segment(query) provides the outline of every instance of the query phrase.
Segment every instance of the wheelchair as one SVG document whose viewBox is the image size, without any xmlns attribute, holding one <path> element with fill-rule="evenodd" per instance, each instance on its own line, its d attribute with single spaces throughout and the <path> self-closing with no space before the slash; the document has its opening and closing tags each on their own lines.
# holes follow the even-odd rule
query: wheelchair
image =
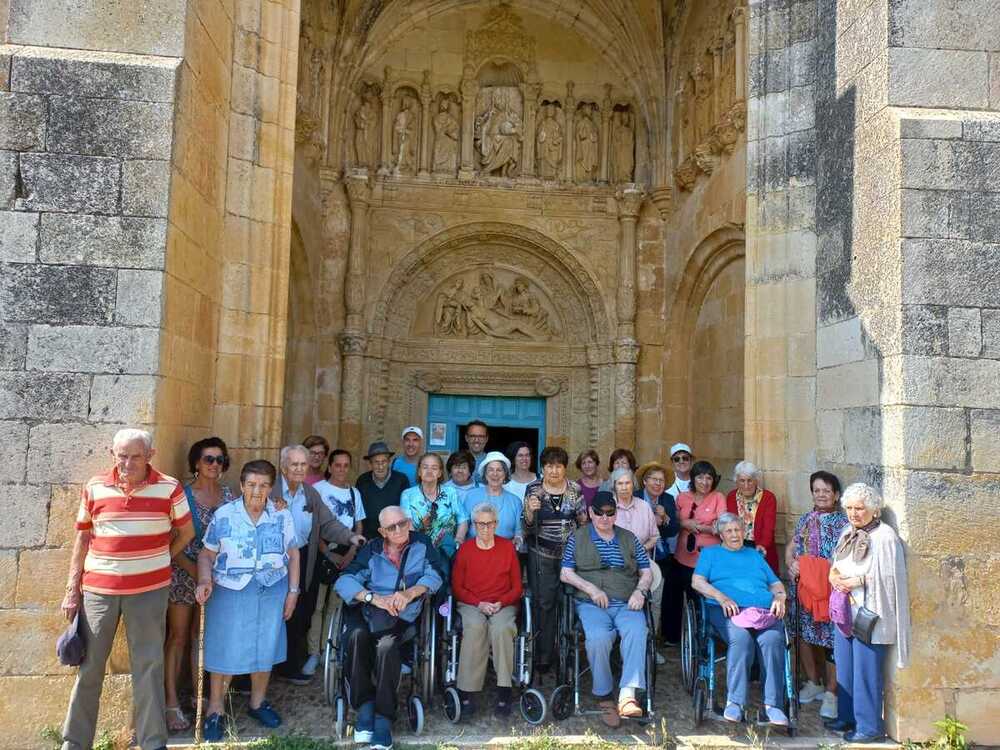
<svg viewBox="0 0 1000 750">
<path fill-rule="evenodd" d="M 519 703 L 520 712 L 525 721 L 532 725 L 542 724 L 547 714 L 547 703 L 541 691 L 532 687 L 533 669 L 533 648 L 534 634 L 532 626 L 532 600 L 530 592 L 525 590 L 518 616 L 518 631 L 516 637 L 512 680 L 513 686 L 521 691 Z M 441 672 L 444 689 L 444 711 L 447 718 L 455 724 L 461 719 L 461 700 L 456 686 L 462 633 L 462 625 L 453 596 L 449 594 L 447 602 L 447 613 L 444 617 L 443 644 L 440 650 L 442 663 Z"/>
<path fill-rule="evenodd" d="M 596 715 L 602 712 L 595 710 L 585 710 L 581 708 L 580 691 L 580 679 L 589 671 L 590 667 L 581 668 L 581 651 L 585 659 L 584 645 L 585 634 L 576 612 L 575 602 L 577 590 L 564 583 L 559 611 L 557 685 L 549 701 L 549 707 L 554 719 L 561 721 L 571 716 Z M 656 679 L 655 644 L 655 632 L 651 601 L 647 598 L 643 608 L 647 629 L 647 640 L 645 652 L 645 690 L 637 690 L 636 698 L 643 709 L 643 715 L 633 720 L 643 724 L 652 723 L 654 719 L 653 703 Z"/>
<path fill-rule="evenodd" d="M 425 721 L 425 707 L 429 708 L 435 678 L 434 667 L 436 660 L 436 636 L 433 600 L 425 594 L 420 618 L 404 630 L 401 652 L 405 655 L 408 649 L 412 655 L 412 663 L 406 698 L 407 719 L 410 730 L 417 735 L 422 733 Z M 345 602 L 331 620 L 326 639 L 324 654 L 324 694 L 326 701 L 334 710 L 336 736 L 340 739 L 344 738 L 347 726 L 350 688 L 345 669 L 347 650 L 348 625 L 345 616 L 349 606 Z M 351 605 L 354 609 L 360 605 Z"/>
<path fill-rule="evenodd" d="M 723 721 L 720 708 L 716 702 L 716 666 L 725 662 L 725 642 L 710 626 L 705 597 L 685 593 L 684 606 L 682 618 L 681 663 L 682 681 L 693 699 L 695 727 L 700 727 L 706 718 Z M 799 711 L 797 684 L 797 624 L 791 631 L 785 623 L 784 681 L 788 720 L 787 733 L 790 738 L 796 736 Z M 797 605 L 793 600 L 790 615 L 793 622 L 797 623 L 796 611 Z M 759 665 L 759 661 L 751 672 L 751 680 Z M 749 718 L 749 712 L 744 710 L 744 719 Z M 762 723 L 758 715 L 756 723 Z"/>
</svg>

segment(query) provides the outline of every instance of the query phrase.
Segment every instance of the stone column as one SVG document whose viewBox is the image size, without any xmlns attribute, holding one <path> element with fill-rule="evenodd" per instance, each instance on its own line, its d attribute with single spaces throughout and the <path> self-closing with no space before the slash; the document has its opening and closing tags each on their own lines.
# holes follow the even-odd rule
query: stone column
<svg viewBox="0 0 1000 750">
<path fill-rule="evenodd" d="M 615 446 L 636 446 L 636 379 L 637 365 L 640 347 L 638 342 L 630 338 L 620 338 L 614 344 L 615 378 L 614 402 L 615 416 Z"/>
<path fill-rule="evenodd" d="M 735 8 L 732 12 L 734 26 L 735 46 L 735 69 L 736 77 L 734 97 L 736 101 L 745 101 L 748 95 L 747 88 L 747 58 L 746 35 L 746 8 L 741 6 Z"/>
<path fill-rule="evenodd" d="M 363 424 L 364 356 L 368 341 L 367 335 L 360 331 L 345 330 L 339 337 L 338 342 L 342 357 L 342 369 L 340 413 L 340 421 L 338 437 L 338 444 L 358 456 L 363 448 L 362 441 Z"/>
<path fill-rule="evenodd" d="M 394 101 L 394 93 L 392 87 L 392 66 L 386 66 L 384 73 L 382 104 L 382 134 L 381 163 L 377 173 L 381 176 L 387 176 L 392 172 L 393 166 L 392 141 L 392 105 Z"/>
<path fill-rule="evenodd" d="M 568 182 L 573 182 L 575 177 L 575 110 L 576 102 L 573 94 L 575 83 L 570 81 L 566 84 L 567 90 L 565 102 L 566 111 L 565 118 L 565 132 L 564 145 L 565 149 L 564 168 L 564 179 Z"/>
<path fill-rule="evenodd" d="M 430 109 L 431 99 L 430 72 L 425 70 L 423 74 L 423 80 L 420 91 L 421 115 L 419 162 L 418 176 L 424 178 L 430 178 L 431 130 L 431 113 Z"/>
<path fill-rule="evenodd" d="M 635 340 L 636 296 L 636 225 L 644 194 L 639 188 L 625 188 L 616 195 L 619 212 L 620 234 L 617 295 L 618 334 L 614 349 L 615 373 L 615 423 L 616 445 L 634 445 L 636 421 L 636 367 L 639 351 L 639 343 Z"/>
<path fill-rule="evenodd" d="M 602 103 L 601 116 L 601 139 L 600 164 L 599 181 L 606 183 L 609 181 L 611 146 L 611 121 L 613 106 L 613 102 L 611 98 L 611 84 L 605 84 L 604 88 L 605 92 L 605 96 Z"/>
<path fill-rule="evenodd" d="M 722 115 L 722 103 L 720 99 L 722 60 L 722 56 L 724 44 L 724 38 L 720 35 L 714 39 L 711 47 L 712 55 L 713 77 L 712 100 L 713 105 L 711 123 L 717 124 Z"/>
<path fill-rule="evenodd" d="M 536 173 L 535 168 L 535 136 L 538 101 L 541 91 L 541 85 L 536 83 L 521 84 L 521 89 L 524 102 L 524 120 L 521 176 L 534 177 Z"/>
<path fill-rule="evenodd" d="M 472 70 L 467 68 L 464 73 L 460 86 L 462 101 L 461 162 L 459 172 L 459 180 L 472 180 L 475 175 L 474 148 L 474 136 L 475 104 L 478 91 L 478 83 L 472 76 Z"/>
</svg>

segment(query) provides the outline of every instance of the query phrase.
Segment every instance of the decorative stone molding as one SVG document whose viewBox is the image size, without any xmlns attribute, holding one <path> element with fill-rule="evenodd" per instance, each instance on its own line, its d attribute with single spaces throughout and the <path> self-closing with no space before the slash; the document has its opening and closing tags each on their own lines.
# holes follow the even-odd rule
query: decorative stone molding
<svg viewBox="0 0 1000 750">
<path fill-rule="evenodd" d="M 511 61 L 518 66 L 530 77 L 534 78 L 536 74 L 536 64 L 535 41 L 524 29 L 521 19 L 504 3 L 490 10 L 485 21 L 479 29 L 467 33 L 464 60 L 465 66 L 477 72 L 483 64 L 497 58 Z"/>
<path fill-rule="evenodd" d="M 549 376 L 540 376 L 535 382 L 535 390 L 538 395 L 546 397 L 550 397 L 556 395 L 564 387 L 564 382 Z"/>
<path fill-rule="evenodd" d="M 417 388 L 427 393 L 434 393 L 439 392 L 442 388 L 442 381 L 439 373 L 435 372 L 430 372 L 418 371 L 415 375 L 414 383 Z"/>
<path fill-rule="evenodd" d="M 353 355 L 364 355 L 367 344 L 367 337 L 363 334 L 359 332 L 354 332 L 346 331 L 338 337 L 338 343 L 342 354 L 346 356 Z"/>
</svg>

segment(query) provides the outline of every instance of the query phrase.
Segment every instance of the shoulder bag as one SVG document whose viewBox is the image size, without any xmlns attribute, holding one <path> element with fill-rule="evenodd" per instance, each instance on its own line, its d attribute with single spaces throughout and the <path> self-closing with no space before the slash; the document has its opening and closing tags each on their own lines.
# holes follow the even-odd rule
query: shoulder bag
<svg viewBox="0 0 1000 750">
<path fill-rule="evenodd" d="M 852 636 L 867 645 L 871 645 L 874 628 L 881 616 L 866 607 L 866 599 L 867 589 L 866 584 L 863 584 L 863 602 L 854 616 L 852 624 Z"/>
<path fill-rule="evenodd" d="M 399 622 L 399 617 L 395 616 L 373 604 L 364 604 L 364 614 L 372 635 L 377 636 L 397 629 Z M 399 566 L 399 572 L 392 592 L 402 591 L 401 585 L 404 579 L 407 556 L 413 545 L 409 545 L 404 551 Z"/>
</svg>

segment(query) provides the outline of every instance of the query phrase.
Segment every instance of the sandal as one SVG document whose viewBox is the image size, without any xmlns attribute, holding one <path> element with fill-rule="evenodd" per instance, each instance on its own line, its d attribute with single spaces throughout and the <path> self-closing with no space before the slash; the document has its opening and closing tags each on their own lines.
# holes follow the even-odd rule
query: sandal
<svg viewBox="0 0 1000 750">
<path fill-rule="evenodd" d="M 628 698 L 619 702 L 618 707 L 617 707 L 619 715 L 623 718 L 637 718 L 643 716 L 643 709 L 635 698 Z"/>
<path fill-rule="evenodd" d="M 616 703 L 612 700 L 604 700 L 599 703 L 602 710 L 601 719 L 604 724 L 610 728 L 615 728 L 619 727 L 621 723 L 621 718 Z"/>
<path fill-rule="evenodd" d="M 170 732 L 180 732 L 189 729 L 191 725 L 189 721 L 182 710 L 178 705 L 173 707 L 165 707 L 166 719 L 167 727 Z"/>
</svg>

